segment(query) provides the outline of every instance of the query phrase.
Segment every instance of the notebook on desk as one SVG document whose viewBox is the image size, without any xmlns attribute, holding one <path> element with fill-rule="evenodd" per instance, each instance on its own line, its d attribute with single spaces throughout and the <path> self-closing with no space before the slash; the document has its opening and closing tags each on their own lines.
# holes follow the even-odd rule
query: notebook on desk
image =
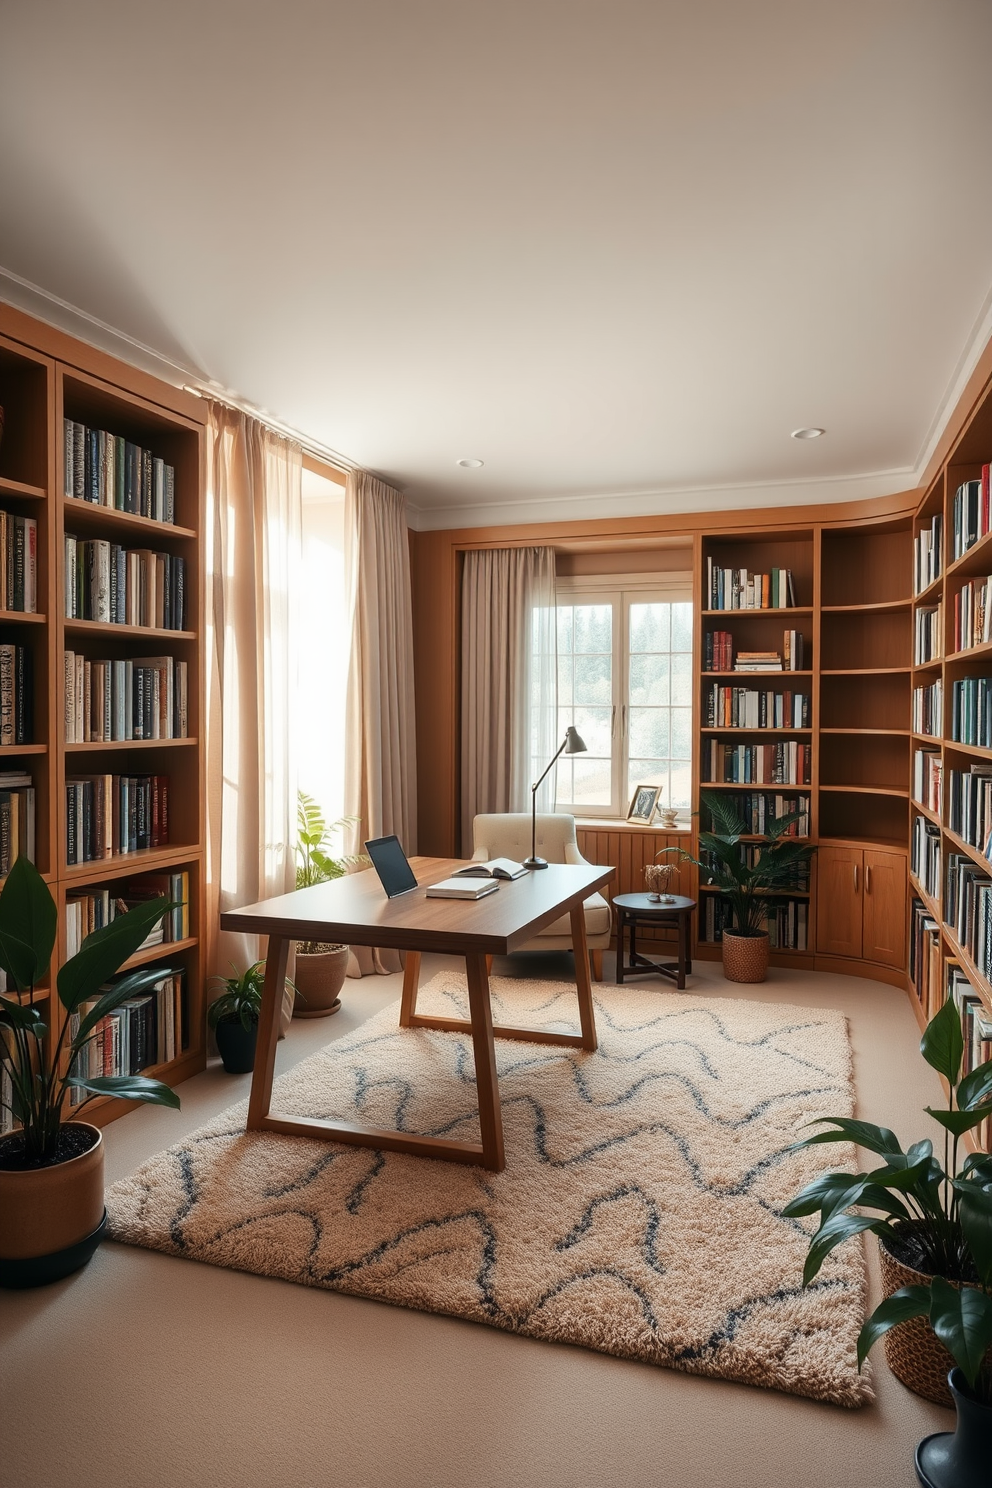
<svg viewBox="0 0 992 1488">
<path fill-rule="evenodd" d="M 493 878 L 477 880 L 453 877 L 429 886 L 426 891 L 426 897 L 453 898 L 471 900 L 477 900 L 499 889 L 499 882 Z"/>
</svg>

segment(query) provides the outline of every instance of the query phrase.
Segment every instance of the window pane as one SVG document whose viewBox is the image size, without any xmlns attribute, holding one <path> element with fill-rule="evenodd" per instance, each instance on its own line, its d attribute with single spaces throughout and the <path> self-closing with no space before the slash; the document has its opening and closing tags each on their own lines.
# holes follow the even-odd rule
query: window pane
<svg viewBox="0 0 992 1488">
<path fill-rule="evenodd" d="M 686 708 L 671 709 L 672 760 L 691 760 L 691 708 Z"/>
<path fill-rule="evenodd" d="M 612 773 L 609 760 L 591 760 L 586 756 L 574 756 L 572 762 L 572 767 L 574 774 L 574 791 L 571 802 L 576 805 L 609 805 L 611 801 Z"/>
<path fill-rule="evenodd" d="M 676 603 L 671 606 L 672 616 L 672 626 L 671 649 L 675 651 L 683 651 L 691 653 L 692 647 L 692 603 Z"/>
<path fill-rule="evenodd" d="M 630 679 L 630 695 L 629 700 L 631 704 L 667 705 L 669 701 L 669 686 L 670 658 L 666 655 L 632 655 L 630 659 L 629 675 Z"/>
<path fill-rule="evenodd" d="M 566 655 L 571 653 L 573 648 L 573 641 L 574 619 L 572 606 L 558 606 L 557 618 L 558 622 L 558 649 L 560 655 Z"/>
<path fill-rule="evenodd" d="M 574 663 L 574 701 L 586 704 L 596 703 L 608 706 L 612 706 L 612 654 L 596 655 L 576 656 Z"/>
<path fill-rule="evenodd" d="M 643 758 L 652 757 L 662 759 L 668 755 L 669 745 L 669 708 L 631 708 L 630 713 L 630 739 L 629 748 L 631 756 Z"/>
<path fill-rule="evenodd" d="M 649 651 L 668 651 L 670 647 L 670 613 L 672 606 L 666 603 L 632 603 L 629 612 L 630 653 Z"/>
<path fill-rule="evenodd" d="M 629 762 L 627 797 L 627 803 L 631 800 L 638 786 L 649 784 L 662 785 L 663 792 L 658 805 L 662 808 L 670 804 L 668 780 L 669 769 L 667 760 L 654 758 L 631 758 Z"/>
<path fill-rule="evenodd" d="M 576 707 L 573 711 L 575 716 L 567 721 L 572 722 L 586 745 L 589 754 L 609 759 L 611 754 L 611 737 L 612 707 L 590 708 Z"/>
<path fill-rule="evenodd" d="M 573 648 L 576 653 L 612 653 L 612 605 L 574 605 L 574 633 Z"/>
<path fill-rule="evenodd" d="M 691 803 L 691 766 L 687 763 L 673 763 L 670 774 L 671 784 L 668 804 L 677 808 L 688 808 Z"/>
<path fill-rule="evenodd" d="M 673 704 L 687 706 L 691 706 L 692 690 L 691 654 L 686 654 L 672 655 L 671 662 L 672 671 L 671 692 L 671 700 Z"/>
<path fill-rule="evenodd" d="M 558 668 L 558 698 L 559 704 L 570 705 L 573 697 L 572 684 L 572 677 L 573 663 L 570 655 L 563 655 L 559 649 Z"/>
</svg>

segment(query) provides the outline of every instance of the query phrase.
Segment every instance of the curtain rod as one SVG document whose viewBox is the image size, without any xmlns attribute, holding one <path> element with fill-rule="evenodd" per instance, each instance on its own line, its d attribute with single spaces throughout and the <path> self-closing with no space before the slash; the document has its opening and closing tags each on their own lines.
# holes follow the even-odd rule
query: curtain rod
<svg viewBox="0 0 992 1488">
<path fill-rule="evenodd" d="M 221 393 L 208 386 L 198 387 L 187 382 L 181 389 L 198 398 L 215 401 L 255 419 L 271 431 L 300 445 L 303 452 L 346 473 L 363 469 L 356 462 L 304 434 L 294 427 L 271 415 L 262 412 L 246 400 L 242 400 L 228 393 Z"/>
</svg>

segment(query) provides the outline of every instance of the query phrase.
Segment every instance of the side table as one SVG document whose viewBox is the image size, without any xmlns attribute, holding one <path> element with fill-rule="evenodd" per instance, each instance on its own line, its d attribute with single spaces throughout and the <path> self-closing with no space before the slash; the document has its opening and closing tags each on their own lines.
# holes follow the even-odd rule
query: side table
<svg viewBox="0 0 992 1488">
<path fill-rule="evenodd" d="M 673 896 L 669 903 L 652 900 L 646 892 L 617 895 L 612 902 L 617 914 L 616 983 L 620 984 L 628 977 L 649 974 L 659 974 L 672 980 L 680 990 L 685 988 L 685 978 L 692 970 L 690 955 L 690 916 L 697 902 L 684 896 Z M 652 925 L 668 923 L 677 922 L 678 936 L 677 961 L 657 962 L 637 951 L 636 943 L 637 924 Z M 625 939 L 629 931 L 629 954 L 625 955 Z"/>
</svg>

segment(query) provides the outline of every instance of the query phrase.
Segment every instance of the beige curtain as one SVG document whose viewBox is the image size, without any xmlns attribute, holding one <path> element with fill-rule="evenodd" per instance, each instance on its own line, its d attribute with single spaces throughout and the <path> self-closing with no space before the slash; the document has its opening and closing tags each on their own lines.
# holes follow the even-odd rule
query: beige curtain
<svg viewBox="0 0 992 1488">
<path fill-rule="evenodd" d="M 208 924 L 214 932 L 208 947 L 208 971 L 229 974 L 232 960 L 240 970 L 266 953 L 257 937 L 219 932 L 218 914 L 295 888 L 296 780 L 292 725 L 297 683 L 297 598 L 300 586 L 302 449 L 242 413 L 211 402 L 208 430 L 207 535 L 207 852 Z M 286 1001 L 284 1027 L 292 1006 Z"/>
<path fill-rule="evenodd" d="M 461 643 L 461 812 L 462 852 L 468 857 L 472 851 L 472 824 L 476 814 L 525 811 L 531 808 L 531 783 L 539 777 L 558 748 L 555 580 L 555 552 L 551 547 L 523 547 L 511 549 L 471 550 L 465 553 L 462 581 Z M 554 809 L 554 771 L 538 790 L 538 810 Z"/>
<path fill-rule="evenodd" d="M 350 829 L 352 851 L 361 851 L 362 841 L 395 833 L 409 855 L 416 851 L 416 765 L 411 592 L 408 531 L 401 494 L 365 472 L 350 472 L 347 480 L 345 510 L 346 569 L 352 629 L 347 692 L 346 815 L 355 819 Z M 398 952 L 355 948 L 348 974 L 386 973 L 400 969 Z"/>
</svg>

